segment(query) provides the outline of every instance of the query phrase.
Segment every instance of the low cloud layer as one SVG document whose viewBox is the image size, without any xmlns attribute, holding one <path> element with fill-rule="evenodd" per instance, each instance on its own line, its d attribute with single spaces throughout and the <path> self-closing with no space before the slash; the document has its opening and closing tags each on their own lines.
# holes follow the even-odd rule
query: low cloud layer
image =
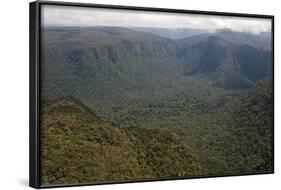
<svg viewBox="0 0 281 190">
<path fill-rule="evenodd" d="M 177 28 L 187 28 L 204 29 L 211 32 L 217 29 L 228 28 L 235 31 L 258 33 L 271 31 L 271 19 L 250 18 L 221 16 L 201 15 L 191 14 L 169 13 L 142 11 L 121 10 L 115 9 L 88 8 L 84 7 L 59 6 L 51 5 L 44 5 L 42 9 L 42 22 L 43 26 L 107 26 L 130 27 L 140 27 Z"/>
</svg>

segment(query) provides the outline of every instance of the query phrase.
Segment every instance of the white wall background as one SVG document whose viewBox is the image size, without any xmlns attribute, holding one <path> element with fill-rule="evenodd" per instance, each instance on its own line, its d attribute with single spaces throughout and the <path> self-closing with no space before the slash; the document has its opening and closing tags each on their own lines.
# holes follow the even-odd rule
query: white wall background
<svg viewBox="0 0 281 190">
<path fill-rule="evenodd" d="M 29 24 L 28 1 L 22 0 L 2 0 L 0 8 L 0 88 L 0 189 L 7 190 L 28 189 L 28 121 L 28 100 L 29 96 L 28 92 L 29 84 L 28 74 L 29 70 L 28 66 L 29 44 Z M 245 189 L 279 189 L 281 185 L 281 132 L 280 128 L 281 120 L 281 103 L 279 98 L 281 95 L 281 88 L 279 84 L 281 83 L 280 50 L 281 40 L 280 42 L 281 25 L 280 21 L 281 13 L 281 7 L 278 0 L 256 0 L 252 1 L 240 0 L 156 0 L 87 0 L 82 1 L 76 0 L 78 2 L 86 2 L 93 3 L 138 6 L 169 8 L 214 11 L 262 14 L 271 14 L 275 15 L 275 175 L 269 175 L 248 176 L 240 177 L 226 177 L 206 179 L 183 180 L 177 181 L 153 182 L 128 184 L 108 185 L 71 188 L 73 189 L 122 190 L 143 190 L 156 189 L 167 190 L 176 189 L 180 190 L 187 189 L 214 189 L 219 190 L 226 189 L 230 190 Z"/>
</svg>

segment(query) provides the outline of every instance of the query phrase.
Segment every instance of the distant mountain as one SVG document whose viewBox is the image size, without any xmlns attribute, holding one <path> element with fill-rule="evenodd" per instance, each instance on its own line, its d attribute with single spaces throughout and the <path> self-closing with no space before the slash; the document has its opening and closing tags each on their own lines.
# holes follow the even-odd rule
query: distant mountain
<svg viewBox="0 0 281 190">
<path fill-rule="evenodd" d="M 271 75 L 271 51 L 264 50 L 245 44 L 237 44 L 214 34 L 203 34 L 179 40 L 173 40 L 149 33 L 114 27 L 89 27 L 85 28 L 71 27 L 45 28 L 42 33 L 43 38 L 42 59 L 42 100 L 49 100 L 64 96 L 76 97 L 91 108 L 95 108 L 98 115 L 111 121 L 124 122 L 130 120 L 137 123 L 136 119 L 127 118 L 128 108 L 133 114 L 135 106 L 142 106 L 144 119 L 156 115 L 171 114 L 170 112 L 164 113 L 159 113 L 157 107 L 152 106 L 157 102 L 166 102 L 169 96 L 171 103 L 169 110 L 173 110 L 172 104 L 178 105 L 172 100 L 181 97 L 188 100 L 180 105 L 189 110 L 205 110 L 216 100 L 209 98 L 208 93 L 222 94 L 227 90 L 239 90 L 248 88 L 257 81 Z M 120 106 L 127 108 L 117 113 L 110 111 Z M 139 104 L 146 98 L 146 105 Z"/>
<path fill-rule="evenodd" d="M 273 104 L 272 85 L 272 62 L 271 49 L 266 48 L 268 33 L 260 34 L 260 40 L 255 34 L 234 32 L 226 30 L 201 34 L 181 39 L 171 39 L 147 32 L 117 27 L 55 27 L 43 29 L 42 34 L 41 70 L 42 130 L 43 144 L 42 159 L 43 183 L 71 183 L 122 179 L 149 178 L 173 176 L 202 175 L 212 174 L 216 175 L 271 171 L 272 108 Z M 101 176 L 100 170 L 105 171 Z"/>
<path fill-rule="evenodd" d="M 91 111 L 77 100 L 68 97 L 64 97 L 44 104 L 42 112 L 41 167 L 42 168 L 41 179 L 42 184 L 70 184 L 88 182 L 97 182 L 125 180 L 147 179 L 151 179 L 163 177 L 169 177 L 199 175 L 201 168 L 198 159 L 198 157 L 188 145 L 180 142 L 175 134 L 166 129 L 119 128 L 107 122 L 101 120 Z"/>
<path fill-rule="evenodd" d="M 95 97 L 94 101 L 99 102 L 103 99 L 105 94 L 121 94 L 127 91 L 138 93 L 144 89 L 150 91 L 160 85 L 165 85 L 170 81 L 163 80 L 165 77 L 170 78 L 180 73 L 179 66 L 175 58 L 177 46 L 171 40 L 147 33 L 134 31 L 122 28 L 98 27 L 91 28 L 51 28 L 47 29 L 42 32 L 44 47 L 42 53 L 42 81 L 43 99 L 50 99 L 62 96 L 71 96 L 76 97 L 90 104 L 94 104 L 92 98 Z"/>
<path fill-rule="evenodd" d="M 138 31 L 145 32 L 161 36 L 166 38 L 173 39 L 180 39 L 190 37 L 201 34 L 208 33 L 208 31 L 206 30 L 199 29 L 195 29 L 189 28 L 191 29 L 181 28 L 156 28 L 138 27 L 131 27 L 130 29 Z"/>
<path fill-rule="evenodd" d="M 227 31 L 218 31 L 216 34 L 216 36 L 218 36 L 226 40 L 238 45 L 248 45 L 261 50 L 270 51 L 272 47 L 271 46 L 271 33 L 269 32 L 263 32 L 259 34 L 248 33 L 244 32 L 234 32 L 230 30 L 225 30 Z"/>
<path fill-rule="evenodd" d="M 221 32 L 217 35 L 206 35 L 193 37 L 196 41 L 194 44 L 194 39 L 190 38 L 186 39 L 187 42 L 184 42 L 184 48 L 180 51 L 180 55 L 182 55 L 187 65 L 187 69 L 186 74 L 192 75 L 199 74 L 206 76 L 213 80 L 215 85 L 227 88 L 247 88 L 257 81 L 271 75 L 271 64 L 272 60 L 271 51 L 262 50 L 254 47 L 246 43 L 234 43 L 225 36 L 221 38 Z"/>
</svg>

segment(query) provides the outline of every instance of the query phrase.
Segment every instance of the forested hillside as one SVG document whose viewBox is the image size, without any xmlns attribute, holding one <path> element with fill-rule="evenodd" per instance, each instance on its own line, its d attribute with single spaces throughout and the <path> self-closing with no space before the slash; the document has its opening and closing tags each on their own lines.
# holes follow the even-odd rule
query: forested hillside
<svg viewBox="0 0 281 190">
<path fill-rule="evenodd" d="M 124 28 L 101 27 L 77 28 L 67 28 L 46 28 L 43 33 L 43 40 L 42 89 L 43 100 L 58 98 L 62 96 L 72 96 L 79 99 L 88 106 L 95 109 L 97 115 L 112 122 L 130 121 L 127 113 L 142 112 L 146 116 L 158 115 L 159 109 L 156 107 L 160 105 L 171 114 L 175 113 L 173 108 L 165 108 L 170 105 L 174 107 L 182 106 L 186 110 L 198 111 L 208 109 L 210 104 L 221 104 L 220 99 L 228 98 L 228 94 L 233 94 L 242 89 L 248 88 L 258 80 L 271 75 L 271 63 L 270 52 L 261 50 L 245 44 L 236 45 L 217 36 L 204 34 L 181 40 L 172 40 L 147 33 L 134 31 Z"/>
<path fill-rule="evenodd" d="M 42 153 L 41 157 L 42 161 L 42 176 L 41 180 L 43 184 L 54 184 L 92 182 L 112 181 L 134 179 L 150 179 L 162 177 L 168 177 L 198 175 L 201 173 L 201 169 L 198 157 L 187 144 L 180 142 L 175 134 L 166 129 L 144 129 L 131 127 L 129 128 L 120 128 L 109 123 L 101 120 L 91 111 L 77 100 L 67 97 L 52 101 L 44 105 L 42 127 Z"/>
<path fill-rule="evenodd" d="M 273 158 L 272 156 L 273 138 L 272 134 L 273 128 L 273 106 L 272 77 L 258 82 L 255 86 L 232 101 L 228 103 L 224 110 L 228 115 L 229 120 L 226 120 L 225 123 L 230 129 L 232 136 L 229 141 L 236 145 L 230 148 L 228 154 L 228 160 L 233 163 L 236 172 L 243 170 L 244 172 L 267 171 L 272 171 Z M 235 161 L 239 158 L 239 162 Z"/>
<path fill-rule="evenodd" d="M 42 30 L 42 63 L 41 67 L 42 113 L 42 183 L 49 184 L 124 180 L 131 179 L 146 179 L 176 176 L 215 175 L 272 172 L 273 95 L 272 90 L 272 56 L 269 33 L 255 34 L 223 30 L 212 33 L 201 31 L 185 30 L 187 36 L 189 31 L 197 33 L 185 38 L 169 38 L 170 33 L 162 29 L 107 27 L 47 27 Z"/>
</svg>

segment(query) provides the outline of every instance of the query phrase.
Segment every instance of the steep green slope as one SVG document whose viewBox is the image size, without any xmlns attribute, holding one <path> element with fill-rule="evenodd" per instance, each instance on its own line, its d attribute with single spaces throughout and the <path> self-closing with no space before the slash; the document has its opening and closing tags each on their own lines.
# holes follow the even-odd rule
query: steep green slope
<svg viewBox="0 0 281 190">
<path fill-rule="evenodd" d="M 60 99 L 49 102 L 43 106 L 42 114 L 41 143 L 42 150 L 41 155 L 41 177 L 42 184 L 66 184 L 88 182 L 113 181 L 135 179 L 148 179 L 163 177 L 186 176 L 199 175 L 201 171 L 197 155 L 191 149 L 188 145 L 179 142 L 175 134 L 165 129 L 118 128 L 107 122 L 101 120 L 78 101 L 71 98 L 60 98 Z"/>
<path fill-rule="evenodd" d="M 44 43 L 42 71 L 43 75 L 49 76 L 47 81 L 43 76 L 43 89 L 45 97 L 56 97 L 62 94 L 86 96 L 90 88 L 95 87 L 105 87 L 95 93 L 100 96 L 105 92 L 109 93 L 119 88 L 140 88 L 149 81 L 156 81 L 157 77 L 171 71 L 174 66 L 174 60 L 172 59 L 173 49 L 168 40 L 152 35 L 134 31 L 134 32 L 127 29 L 100 27 L 102 28 L 88 28 L 82 29 L 76 28 L 54 29 L 46 29 L 43 33 L 43 45 Z"/>
<path fill-rule="evenodd" d="M 256 81 L 271 75 L 271 64 L 272 60 L 271 55 L 271 51 L 263 51 L 247 44 L 240 43 L 236 44 L 222 37 L 218 34 L 213 35 L 201 35 L 186 39 L 182 41 L 184 47 L 180 52 L 183 58 L 185 74 L 190 75 L 197 75 L 205 77 L 212 80 L 214 85 L 217 86 L 230 89 L 243 89 L 248 88 L 253 85 Z"/>
</svg>

